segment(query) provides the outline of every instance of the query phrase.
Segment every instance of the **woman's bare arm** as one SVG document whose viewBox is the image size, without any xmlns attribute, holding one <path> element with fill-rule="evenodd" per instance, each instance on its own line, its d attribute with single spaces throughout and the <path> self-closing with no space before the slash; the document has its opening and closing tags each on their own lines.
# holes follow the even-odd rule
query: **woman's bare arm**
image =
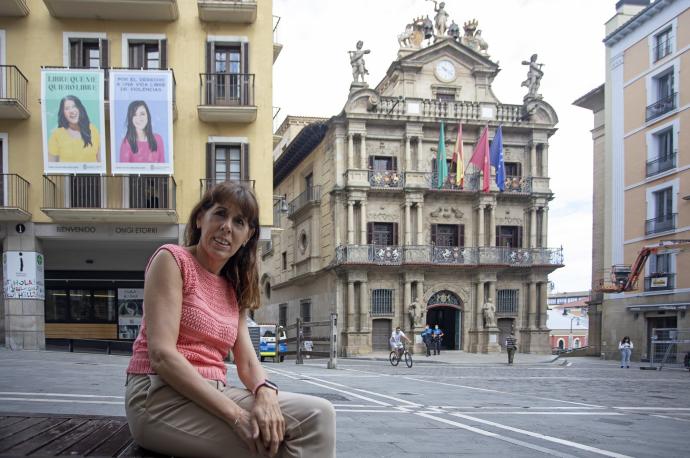
<svg viewBox="0 0 690 458">
<path fill-rule="evenodd" d="M 266 379 L 265 371 L 257 359 L 255 351 L 250 338 L 246 321 L 247 310 L 245 309 L 240 313 L 237 338 L 233 350 L 233 354 L 239 377 L 247 389 L 253 390 L 257 384 Z"/>
</svg>

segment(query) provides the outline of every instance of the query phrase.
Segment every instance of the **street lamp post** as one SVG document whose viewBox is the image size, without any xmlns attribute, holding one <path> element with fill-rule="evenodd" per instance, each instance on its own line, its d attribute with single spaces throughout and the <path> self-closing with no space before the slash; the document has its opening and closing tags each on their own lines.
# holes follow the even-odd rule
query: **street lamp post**
<svg viewBox="0 0 690 458">
<path fill-rule="evenodd" d="M 577 320 L 577 324 L 579 325 L 580 323 L 579 319 L 581 318 L 577 316 L 571 316 L 570 321 L 570 326 L 569 345 L 569 350 L 573 350 L 573 320 Z"/>
</svg>

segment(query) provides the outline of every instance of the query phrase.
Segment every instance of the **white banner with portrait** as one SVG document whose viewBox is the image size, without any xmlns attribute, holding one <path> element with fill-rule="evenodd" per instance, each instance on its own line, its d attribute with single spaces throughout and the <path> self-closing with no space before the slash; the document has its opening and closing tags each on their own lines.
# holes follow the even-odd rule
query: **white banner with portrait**
<svg viewBox="0 0 690 458">
<path fill-rule="evenodd" d="M 173 78 L 171 70 L 112 70 L 109 75 L 110 85 L 111 168 L 113 174 L 152 174 L 173 175 L 173 149 L 172 132 L 173 110 Z"/>
<path fill-rule="evenodd" d="M 102 174 L 106 172 L 104 101 L 104 71 L 99 69 L 43 69 L 41 73 L 41 107 L 44 163 L 45 174 L 73 174 L 77 173 Z"/>
<path fill-rule="evenodd" d="M 143 310 L 144 288 L 118 288 L 117 292 L 118 308 L 118 335 L 119 339 L 125 339 L 129 340 L 137 337 L 143 316 Z"/>
</svg>

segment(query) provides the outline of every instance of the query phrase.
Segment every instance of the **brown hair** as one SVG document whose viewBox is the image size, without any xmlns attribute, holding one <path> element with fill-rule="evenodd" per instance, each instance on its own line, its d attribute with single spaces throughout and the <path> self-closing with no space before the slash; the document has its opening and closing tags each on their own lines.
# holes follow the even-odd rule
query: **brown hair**
<svg viewBox="0 0 690 458">
<path fill-rule="evenodd" d="M 257 259 L 257 248 L 260 230 L 259 223 L 259 212 L 258 203 L 251 189 L 242 184 L 235 182 L 221 182 L 208 189 L 200 200 L 191 211 L 186 227 L 184 241 L 185 246 L 192 246 L 198 244 L 201 236 L 201 230 L 196 223 L 198 217 L 216 204 L 225 204 L 231 202 L 237 205 L 242 215 L 246 218 L 250 228 L 253 232 L 246 245 L 240 248 L 226 263 L 221 270 L 220 274 L 226 277 L 234 287 L 238 298 L 238 304 L 240 309 L 256 310 L 261 306 L 260 298 Z"/>
</svg>

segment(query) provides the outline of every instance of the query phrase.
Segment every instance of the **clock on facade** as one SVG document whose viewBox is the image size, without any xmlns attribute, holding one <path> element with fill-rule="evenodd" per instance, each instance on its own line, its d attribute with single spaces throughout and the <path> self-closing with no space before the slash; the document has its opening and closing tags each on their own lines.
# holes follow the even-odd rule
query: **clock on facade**
<svg viewBox="0 0 690 458">
<path fill-rule="evenodd" d="M 435 71 L 436 77 L 440 80 L 445 82 L 449 82 L 455 79 L 455 66 L 451 61 L 447 60 L 441 60 L 436 64 Z"/>
</svg>

